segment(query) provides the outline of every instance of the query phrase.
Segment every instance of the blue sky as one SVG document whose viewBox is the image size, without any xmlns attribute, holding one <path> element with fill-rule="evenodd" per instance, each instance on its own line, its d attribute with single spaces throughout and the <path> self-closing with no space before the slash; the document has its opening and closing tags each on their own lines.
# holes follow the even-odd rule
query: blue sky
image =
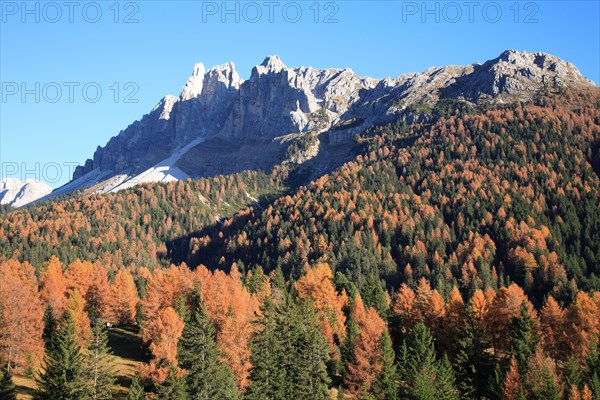
<svg viewBox="0 0 600 400">
<path fill-rule="evenodd" d="M 54 187 L 67 183 L 73 165 L 89 159 L 96 148 L 150 110 L 166 94 L 179 94 L 195 63 L 202 62 L 208 67 L 232 60 L 243 79 L 269 54 L 278 54 L 287 66 L 349 67 L 359 74 L 380 78 L 423 70 L 433 65 L 464 64 L 494 58 L 506 49 L 548 52 L 574 63 L 584 75 L 600 83 L 600 1 L 429 1 L 243 1 L 121 1 L 75 2 L 1 1 L 0 5 L 0 80 L 2 84 L 0 100 L 0 177 L 36 178 L 44 180 Z"/>
</svg>

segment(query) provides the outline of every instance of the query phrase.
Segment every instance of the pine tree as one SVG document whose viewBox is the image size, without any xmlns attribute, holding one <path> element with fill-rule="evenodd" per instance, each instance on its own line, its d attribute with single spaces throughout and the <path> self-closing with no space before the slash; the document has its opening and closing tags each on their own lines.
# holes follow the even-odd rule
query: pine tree
<svg viewBox="0 0 600 400">
<path fill-rule="evenodd" d="M 541 400 L 560 400 L 560 391 L 555 380 L 554 376 L 548 367 L 545 367 L 543 373 L 543 385 L 540 389 L 534 398 Z"/>
<path fill-rule="evenodd" d="M 139 373 L 137 373 L 133 378 L 127 394 L 126 400 L 145 400 L 145 394 L 141 379 Z"/>
<path fill-rule="evenodd" d="M 158 399 L 163 400 L 184 400 L 188 399 L 186 390 L 185 379 L 184 377 L 180 375 L 176 367 L 172 365 L 168 368 L 168 373 L 166 379 L 160 384 L 156 388 L 156 394 Z"/>
<path fill-rule="evenodd" d="M 16 400 L 16 389 L 10 371 L 6 370 L 2 372 L 0 370 L 0 399 L 5 400 Z"/>
<path fill-rule="evenodd" d="M 220 362 L 220 352 L 215 340 L 216 331 L 212 321 L 208 315 L 204 306 L 201 302 L 199 292 L 195 291 L 192 301 L 192 311 L 188 314 L 181 337 L 178 344 L 178 353 L 179 365 L 187 370 L 186 383 L 187 392 L 190 399 L 206 400 L 215 399 L 227 400 L 240 398 L 231 370 Z"/>
<path fill-rule="evenodd" d="M 519 317 L 513 319 L 510 325 L 510 346 L 509 355 L 515 357 L 518 365 L 520 375 L 524 377 L 527 373 L 529 360 L 534 353 L 539 341 L 539 337 L 534 330 L 534 323 L 525 300 L 521 305 Z"/>
<path fill-rule="evenodd" d="M 263 400 L 283 398 L 283 392 L 281 388 L 281 384 L 285 378 L 286 372 L 280 362 L 280 357 L 283 352 L 282 345 L 279 341 L 276 332 L 275 308 L 270 299 L 266 299 L 264 304 L 261 308 L 262 312 L 262 316 L 257 323 L 257 330 L 251 341 L 251 346 L 252 350 L 251 361 L 253 367 L 250 371 L 250 377 L 251 383 L 245 395 L 245 400 Z"/>
<path fill-rule="evenodd" d="M 381 345 L 382 361 L 382 369 L 380 374 L 373 386 L 373 393 L 376 398 L 382 400 L 394 400 L 398 399 L 398 389 L 397 385 L 398 375 L 395 362 L 395 356 L 390 336 L 387 330 L 384 330 L 380 341 Z"/>
<path fill-rule="evenodd" d="M 250 372 L 251 383 L 245 396 L 249 400 L 284 399 L 323 400 L 327 398 L 329 381 L 326 364 L 329 358 L 329 345 L 318 329 L 316 311 L 306 303 L 296 306 L 288 296 L 275 306 L 268 298 L 262 308 L 264 314 L 258 322 L 257 331 L 251 342 L 252 351 L 251 362 L 253 366 Z"/>
<path fill-rule="evenodd" d="M 501 400 L 503 391 L 504 382 L 504 378 L 502 370 L 499 364 L 497 362 L 488 380 L 488 387 L 487 394 L 490 399 L 495 400 Z"/>
<path fill-rule="evenodd" d="M 563 377 L 564 384 L 566 388 L 570 388 L 573 386 L 579 388 L 581 381 L 581 374 L 579 362 L 577 360 L 575 356 L 569 357 Z"/>
<path fill-rule="evenodd" d="M 61 326 L 55 336 L 51 341 L 52 345 L 50 349 L 45 356 L 45 371 L 38 381 L 38 391 L 35 397 L 37 399 L 68 400 L 82 398 L 85 393 L 85 380 L 83 374 L 83 356 L 77 344 L 75 333 L 75 324 L 71 313 L 67 312 L 61 322 Z"/>
<path fill-rule="evenodd" d="M 292 328 L 290 333 L 292 346 L 290 350 L 292 371 L 289 381 L 294 383 L 290 394 L 295 399 L 327 399 L 330 380 L 327 371 L 327 363 L 330 358 L 330 348 L 328 342 L 319 329 L 318 316 L 316 310 L 310 301 L 304 301 L 298 306 L 291 304 L 287 314 Z"/>
<path fill-rule="evenodd" d="M 456 387 L 456 382 L 454 372 L 451 364 L 447 356 L 445 356 L 438 364 L 436 372 L 436 379 L 435 383 L 436 389 L 436 398 L 439 400 L 458 400 L 461 398 L 459 392 Z"/>
<path fill-rule="evenodd" d="M 42 337 L 46 351 L 48 352 L 52 346 L 52 341 L 57 330 L 58 324 L 51 306 L 47 305 L 45 309 L 43 318 L 44 324 L 44 328 L 43 332 Z"/>
<path fill-rule="evenodd" d="M 593 374 L 590 385 L 590 389 L 593 395 L 592 398 L 594 400 L 600 400 L 600 379 L 596 373 Z"/>
<path fill-rule="evenodd" d="M 86 388 L 88 389 L 87 397 L 94 400 L 99 399 L 112 399 L 114 394 L 114 386 L 115 378 L 113 368 L 113 360 L 108 345 L 108 337 L 103 323 L 99 321 L 93 327 L 91 335 L 91 339 L 86 356 L 84 360 L 84 371 L 87 382 Z"/>
<path fill-rule="evenodd" d="M 454 362 L 455 370 L 458 372 L 457 377 L 458 387 L 463 398 L 480 398 L 485 396 L 489 387 L 487 380 L 492 371 L 493 361 L 487 350 L 490 348 L 490 344 L 485 333 L 481 327 L 473 312 L 469 311 L 463 326 L 459 328 L 458 339 L 456 346 Z M 500 379 L 499 384 L 503 382 Z"/>
<path fill-rule="evenodd" d="M 459 394 L 455 384 L 455 376 L 449 361 L 446 356 L 441 361 L 437 361 L 436 358 L 433 338 L 428 328 L 421 322 L 414 326 L 411 334 L 406 356 L 401 356 L 401 362 L 407 363 L 407 367 L 402 368 L 401 378 L 404 382 L 404 386 L 401 392 L 402 398 L 406 398 L 422 400 L 453 399 L 459 399 Z"/>
</svg>

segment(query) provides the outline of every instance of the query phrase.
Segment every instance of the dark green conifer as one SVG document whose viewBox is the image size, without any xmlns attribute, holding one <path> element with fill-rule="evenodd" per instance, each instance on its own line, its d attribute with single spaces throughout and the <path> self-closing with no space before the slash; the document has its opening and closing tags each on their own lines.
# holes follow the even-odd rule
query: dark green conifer
<svg viewBox="0 0 600 400">
<path fill-rule="evenodd" d="M 185 379 L 178 371 L 176 367 L 170 366 L 167 376 L 164 382 L 163 382 L 156 387 L 156 394 L 158 399 L 163 400 L 187 400 L 188 398 L 186 390 Z"/>
<path fill-rule="evenodd" d="M 220 351 L 215 341 L 216 330 L 212 321 L 208 315 L 204 306 L 201 302 L 199 293 L 197 289 L 192 297 L 191 312 L 186 313 L 187 317 L 181 337 L 178 344 L 178 357 L 180 367 L 187 370 L 186 387 L 189 399 L 208 400 L 214 399 L 227 400 L 233 400 L 241 398 L 231 371 L 228 366 L 220 362 Z"/>
<path fill-rule="evenodd" d="M 0 399 L 5 400 L 16 400 L 16 388 L 12 379 L 12 374 L 7 370 L 3 371 L 0 371 Z"/>
<path fill-rule="evenodd" d="M 127 400 L 145 400 L 145 393 L 144 389 L 139 373 L 136 373 L 132 380 L 126 399 Z"/>
<path fill-rule="evenodd" d="M 108 338 L 105 326 L 102 322 L 97 321 L 92 329 L 92 336 L 84 360 L 84 375 L 87 382 L 86 387 L 88 391 L 87 398 L 95 400 L 98 399 L 112 399 L 114 396 L 114 388 L 115 378 L 113 366 L 113 359 L 108 346 Z"/>
<path fill-rule="evenodd" d="M 526 376 L 528 368 L 529 359 L 534 353 L 539 341 L 539 336 L 535 333 L 533 320 L 529 312 L 526 301 L 524 301 L 521 305 L 519 317 L 513 319 L 510 325 L 510 343 L 509 356 L 514 356 L 517 361 L 520 375 L 522 376 Z"/>
<path fill-rule="evenodd" d="M 45 370 L 43 374 L 38 380 L 38 390 L 35 397 L 36 399 L 71 400 L 83 398 L 86 393 L 86 380 L 83 371 L 83 356 L 77 343 L 75 336 L 75 327 L 73 317 L 68 311 L 61 322 L 60 327 L 49 343 L 53 343 L 46 352 L 44 363 Z"/>
</svg>

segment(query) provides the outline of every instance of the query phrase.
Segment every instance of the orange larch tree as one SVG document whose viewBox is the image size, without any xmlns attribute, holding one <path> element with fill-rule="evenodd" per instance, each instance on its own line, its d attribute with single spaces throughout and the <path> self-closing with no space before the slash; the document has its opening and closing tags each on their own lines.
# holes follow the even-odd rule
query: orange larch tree
<svg viewBox="0 0 600 400">
<path fill-rule="evenodd" d="M 77 289 L 83 298 L 87 298 L 88 293 L 92 280 L 92 276 L 94 267 L 92 263 L 88 262 L 84 262 L 78 259 L 71 263 L 67 268 L 64 275 L 67 282 L 67 287 L 70 292 Z"/>
<path fill-rule="evenodd" d="M 373 308 L 366 309 L 359 294 L 354 300 L 354 304 L 352 312 L 359 331 L 358 335 L 354 340 L 353 344 L 354 348 L 352 355 L 346 364 L 347 373 L 344 379 L 344 384 L 347 389 L 346 393 L 354 397 L 357 397 L 369 391 L 380 373 L 383 366 L 382 360 L 381 343 L 382 334 L 387 327 L 385 323 Z"/>
<path fill-rule="evenodd" d="M 154 357 L 149 366 L 142 367 L 143 374 L 157 383 L 161 383 L 166 377 L 170 367 L 177 367 L 177 345 L 185 324 L 182 319 L 172 307 L 165 307 L 159 313 L 146 328 L 146 334 L 150 344 L 149 348 Z"/>
<path fill-rule="evenodd" d="M 75 325 L 75 333 L 77 341 L 80 347 L 85 348 L 91 337 L 90 320 L 86 311 L 85 310 L 85 301 L 77 288 L 74 288 L 68 301 L 67 308 L 67 312 L 70 312 L 73 318 Z"/>
<path fill-rule="evenodd" d="M 344 338 L 346 333 L 345 326 L 345 316 L 343 312 L 343 308 L 347 303 L 348 299 L 345 291 L 339 294 L 333 283 L 333 274 L 328 264 L 320 263 L 312 268 L 306 268 L 305 273 L 294 285 L 300 299 L 311 299 L 318 312 L 321 331 L 329 341 L 331 352 L 330 356 L 333 361 L 339 361 L 339 350 L 336 342 L 341 343 Z"/>
<path fill-rule="evenodd" d="M 112 299 L 111 310 L 109 314 L 109 319 L 115 323 L 124 324 L 130 324 L 135 322 L 136 311 L 139 300 L 138 293 L 135 284 L 131 275 L 126 269 L 121 268 L 117 274 L 111 287 Z"/>
<path fill-rule="evenodd" d="M 583 357 L 587 352 L 589 340 L 600 333 L 600 320 L 598 307 L 593 299 L 589 295 L 582 291 L 578 292 L 574 301 L 569 307 L 566 314 L 566 328 L 570 338 L 569 345 L 571 351 L 578 357 Z"/>
<path fill-rule="evenodd" d="M 405 284 L 402 284 L 395 296 L 393 303 L 393 307 L 394 313 L 400 316 L 403 330 L 407 332 L 416 324 L 417 318 L 415 308 L 415 301 L 416 297 L 413 290 Z"/>
<path fill-rule="evenodd" d="M 1 367 L 10 371 L 14 369 L 19 370 L 27 365 L 29 357 L 35 364 L 41 360 L 43 349 L 42 337 L 43 325 L 43 311 L 38 292 L 38 285 L 33 266 L 26 262 L 22 264 L 15 260 L 10 260 L 0 265 L 0 357 Z"/>
<path fill-rule="evenodd" d="M 518 366 L 516 359 L 512 357 L 510 362 L 510 366 L 504 381 L 503 394 L 503 400 L 520 400 L 523 396 L 522 381 L 519 373 Z"/>
<path fill-rule="evenodd" d="M 567 354 L 566 344 L 567 340 L 567 334 L 565 330 L 565 312 L 551 295 L 548 298 L 540 312 L 540 317 L 541 329 L 543 333 L 542 342 L 544 349 L 551 358 L 557 363 L 565 358 Z"/>
<path fill-rule="evenodd" d="M 44 302 L 50 305 L 54 314 L 57 319 L 61 318 L 65 310 L 67 303 L 67 282 L 63 274 L 61 261 L 57 257 L 52 256 L 46 265 L 46 270 L 43 275 L 42 284 L 41 297 Z"/>
<path fill-rule="evenodd" d="M 93 268 L 91 276 L 91 281 L 85 298 L 87 307 L 86 309 L 92 316 L 94 315 L 106 321 L 110 314 L 113 300 L 106 270 L 100 264 L 96 263 Z"/>
</svg>

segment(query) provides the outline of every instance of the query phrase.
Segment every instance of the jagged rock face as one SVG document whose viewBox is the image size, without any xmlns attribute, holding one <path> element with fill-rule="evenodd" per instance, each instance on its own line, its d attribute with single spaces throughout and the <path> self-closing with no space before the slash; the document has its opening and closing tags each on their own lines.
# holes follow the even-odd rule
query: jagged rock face
<svg viewBox="0 0 600 400">
<path fill-rule="evenodd" d="M 503 53 L 497 58 L 481 64 L 429 68 L 425 71 L 381 80 L 359 77 L 348 69 L 289 68 L 276 56 L 270 56 L 253 69 L 247 82 L 241 79 L 231 62 L 206 71 L 203 64 L 196 64 L 180 95 L 164 97 L 150 113 L 132 124 L 95 152 L 94 158 L 75 171 L 74 179 L 93 171 L 99 171 L 102 177 L 120 174 L 134 175 L 157 164 L 188 144 L 201 143 L 181 157 L 182 170 L 190 176 L 237 171 L 228 162 L 248 168 L 266 166 L 280 161 L 282 141 L 275 143 L 277 137 L 293 134 L 299 137 L 308 132 L 324 133 L 334 125 L 354 121 L 349 127 L 329 132 L 327 138 L 332 143 L 342 143 L 355 133 L 377 123 L 382 123 L 398 118 L 406 107 L 423 102 L 434 104 L 441 98 L 461 98 L 475 103 L 480 101 L 501 102 L 530 99 L 542 86 L 579 85 L 594 85 L 581 75 L 575 66 L 556 57 L 543 53 L 516 52 L 511 50 Z M 228 143 L 237 150 L 226 155 L 222 150 Z"/>
<path fill-rule="evenodd" d="M 524 101 L 530 99 L 541 86 L 545 85 L 550 88 L 568 84 L 573 85 L 589 85 L 594 84 L 582 76 L 576 67 L 572 64 L 564 61 L 557 57 L 544 53 L 536 53 L 522 52 L 510 50 L 503 52 L 500 56 L 481 65 L 473 65 L 473 72 L 459 77 L 453 84 L 444 89 L 442 93 L 444 97 L 461 97 L 473 102 L 477 102 L 484 97 L 499 102 L 519 100 Z"/>
</svg>

